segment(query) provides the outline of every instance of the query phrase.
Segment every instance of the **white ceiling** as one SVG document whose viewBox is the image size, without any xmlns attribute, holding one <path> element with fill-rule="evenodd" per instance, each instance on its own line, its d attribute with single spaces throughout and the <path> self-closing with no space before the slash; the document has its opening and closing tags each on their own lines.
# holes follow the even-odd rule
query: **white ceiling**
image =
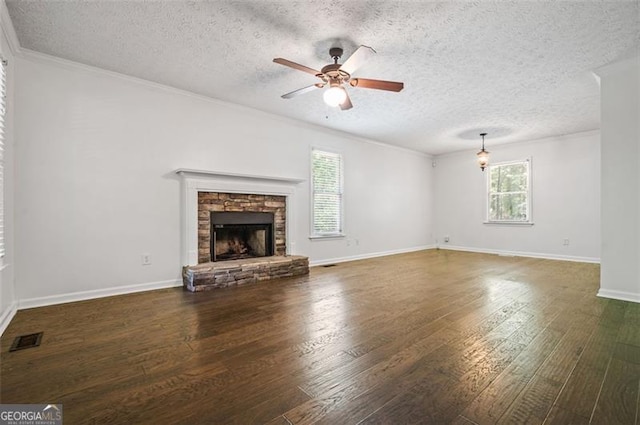
<svg viewBox="0 0 640 425">
<path fill-rule="evenodd" d="M 526 140 L 599 128 L 599 86 L 590 71 L 617 59 L 638 52 L 640 44 L 640 13 L 638 1 L 503 1 L 495 2 L 353 1 L 321 0 L 299 1 L 207 1 L 6 0 L 21 47 L 148 80 L 284 116 L 352 133 L 366 138 L 434 154 L 480 147 L 479 132 L 488 132 L 487 145 Z M 353 76 L 405 82 L 405 89 L 399 93 L 349 87 L 354 108 L 347 111 L 326 107 L 320 89 L 285 101 L 280 95 L 319 81 L 313 76 L 271 62 L 277 56 L 317 69 L 331 62 L 328 51 L 331 46 L 344 47 L 346 59 L 361 44 L 373 47 L 378 53 L 355 72 Z"/>
</svg>

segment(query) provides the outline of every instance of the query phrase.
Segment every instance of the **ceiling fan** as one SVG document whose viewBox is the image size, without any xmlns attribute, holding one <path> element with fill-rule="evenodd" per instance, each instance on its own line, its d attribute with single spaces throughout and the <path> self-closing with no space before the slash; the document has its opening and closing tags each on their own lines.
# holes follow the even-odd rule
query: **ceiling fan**
<svg viewBox="0 0 640 425">
<path fill-rule="evenodd" d="M 322 97 L 329 106 L 338 106 L 343 110 L 347 110 L 353 107 L 351 100 L 343 84 L 347 83 L 353 87 L 357 87 L 398 92 L 402 90 L 405 85 L 401 82 L 359 78 L 351 78 L 351 74 L 376 52 L 373 48 L 362 45 L 342 64 L 338 63 L 343 53 L 343 48 L 333 47 L 328 51 L 335 63 L 324 66 L 320 71 L 282 58 L 274 58 L 273 62 L 312 74 L 323 81 L 288 93 L 280 97 L 287 99 L 318 89 L 329 86 Z"/>
</svg>

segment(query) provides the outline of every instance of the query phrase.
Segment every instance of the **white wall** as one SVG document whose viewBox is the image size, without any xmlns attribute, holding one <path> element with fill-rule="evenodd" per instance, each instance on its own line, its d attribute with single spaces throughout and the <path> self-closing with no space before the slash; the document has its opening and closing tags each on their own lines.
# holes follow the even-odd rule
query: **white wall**
<svg viewBox="0 0 640 425">
<path fill-rule="evenodd" d="M 640 302 L 640 59 L 636 57 L 625 61 L 616 63 L 598 70 L 601 80 L 602 181 L 602 252 L 600 296 Z"/>
<path fill-rule="evenodd" d="M 489 147 L 492 163 L 532 157 L 534 226 L 484 225 L 486 180 L 474 161 L 478 145 L 465 152 L 437 156 L 435 169 L 429 156 L 361 140 L 347 135 L 106 72 L 25 51 L 11 62 L 10 93 L 14 93 L 8 134 L 6 191 L 8 252 L 0 278 L 0 326 L 19 301 L 21 308 L 180 284 L 180 181 L 173 171 L 180 168 L 309 179 L 309 157 L 311 146 L 343 152 L 345 161 L 345 239 L 309 240 L 309 181 L 298 186 L 293 253 L 308 255 L 317 264 L 422 248 L 436 243 L 445 248 L 592 261 L 600 260 L 600 132 L 589 132 L 521 143 Z M 639 299 L 640 181 L 637 119 L 618 124 L 620 112 L 637 108 L 637 98 L 619 103 L 623 93 L 636 89 L 633 71 L 603 84 L 603 139 L 612 145 L 603 146 L 603 185 L 609 186 L 603 208 L 602 233 L 626 239 L 627 245 L 603 237 L 603 285 L 600 295 Z M 617 216 L 616 198 L 627 200 L 625 217 Z M 153 265 L 141 266 L 141 253 L 151 253 Z M 604 260 L 605 252 L 627 266 Z M 619 196 L 621 186 L 632 193 L 631 198 Z M 624 185 L 622 179 L 632 178 L 635 183 Z M 10 54 L 3 39 L 2 53 Z"/>
<path fill-rule="evenodd" d="M 4 154 L 4 231 L 6 256 L 0 259 L 0 336 L 15 313 L 17 305 L 14 283 L 14 220 L 13 216 L 14 206 L 14 138 L 13 121 L 14 111 L 13 104 L 15 61 L 5 32 L 13 31 L 4 2 L 0 6 L 0 54 L 8 61 L 7 72 L 7 113 L 5 119 Z"/>
<path fill-rule="evenodd" d="M 177 284 L 180 278 L 180 183 L 173 170 L 184 168 L 308 179 L 310 148 L 314 146 L 343 152 L 345 164 L 345 239 L 309 241 L 309 182 L 301 184 L 296 196 L 295 253 L 307 255 L 316 263 L 425 247 L 431 239 L 431 158 L 421 154 L 359 140 L 341 133 L 325 130 L 242 107 L 211 100 L 28 52 L 17 60 L 19 74 L 16 83 L 16 244 L 16 288 L 21 307 L 38 305 Z M 141 253 L 151 253 L 153 265 L 141 266 Z"/>
<path fill-rule="evenodd" d="M 490 162 L 495 163 L 532 158 L 532 208 L 533 226 L 515 226 L 482 224 L 486 217 L 486 172 L 482 172 L 476 162 L 476 153 L 479 149 L 480 142 L 471 150 L 436 157 L 435 179 L 434 212 L 435 221 L 433 231 L 440 247 L 445 248 L 590 261 L 598 261 L 600 257 L 600 155 L 598 132 L 589 132 L 534 141 L 490 147 Z M 450 236 L 450 243 L 443 243 L 444 236 Z M 562 245 L 565 238 L 569 238 L 569 246 Z"/>
</svg>

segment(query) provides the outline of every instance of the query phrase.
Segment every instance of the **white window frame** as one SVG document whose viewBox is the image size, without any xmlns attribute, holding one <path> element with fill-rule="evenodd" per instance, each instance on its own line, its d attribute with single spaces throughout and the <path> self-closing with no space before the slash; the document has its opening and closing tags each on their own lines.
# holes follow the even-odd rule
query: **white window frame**
<svg viewBox="0 0 640 425">
<path fill-rule="evenodd" d="M 310 239 L 324 239 L 341 238 L 345 236 L 344 231 L 344 203 L 344 157 L 341 152 L 320 147 L 311 147 L 309 158 L 310 170 Z M 313 169 L 313 158 L 314 152 L 319 152 L 331 155 L 335 155 L 340 157 L 340 179 L 339 183 L 340 191 L 340 228 L 337 232 L 325 233 L 317 233 L 315 230 L 315 193 Z"/>
<path fill-rule="evenodd" d="M 4 182 L 5 172 L 5 156 L 4 152 L 6 128 L 7 102 L 7 80 L 8 62 L 4 57 L 0 56 L 0 65 L 1 69 L 0 80 L 1 89 L 0 96 L 0 261 L 2 261 L 6 254 L 5 241 L 5 203 L 4 190 L 5 186 Z"/>
<path fill-rule="evenodd" d="M 523 159 L 501 162 L 493 164 L 490 163 L 487 168 L 486 181 L 486 198 L 485 219 L 484 224 L 499 225 L 522 225 L 529 226 L 534 224 L 532 210 L 533 201 L 532 194 L 532 157 Z M 527 220 L 492 220 L 490 216 L 491 198 L 491 172 L 492 168 L 517 164 L 521 164 L 523 163 L 527 163 L 528 170 L 527 177 L 527 189 L 526 193 L 527 197 Z"/>
</svg>

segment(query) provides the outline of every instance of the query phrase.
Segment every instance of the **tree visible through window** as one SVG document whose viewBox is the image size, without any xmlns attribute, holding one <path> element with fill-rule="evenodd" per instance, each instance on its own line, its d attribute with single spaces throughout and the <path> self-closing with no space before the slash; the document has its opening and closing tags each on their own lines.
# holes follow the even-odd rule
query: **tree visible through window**
<svg viewBox="0 0 640 425">
<path fill-rule="evenodd" d="M 340 154 L 322 151 L 314 149 L 312 153 L 312 192 L 313 199 L 312 210 L 312 236 L 333 236 L 342 234 L 342 210 L 343 182 L 342 157 Z"/>
<path fill-rule="evenodd" d="M 530 180 L 530 160 L 498 164 L 489 166 L 488 201 L 488 222 L 530 222 L 531 201 Z"/>
</svg>

